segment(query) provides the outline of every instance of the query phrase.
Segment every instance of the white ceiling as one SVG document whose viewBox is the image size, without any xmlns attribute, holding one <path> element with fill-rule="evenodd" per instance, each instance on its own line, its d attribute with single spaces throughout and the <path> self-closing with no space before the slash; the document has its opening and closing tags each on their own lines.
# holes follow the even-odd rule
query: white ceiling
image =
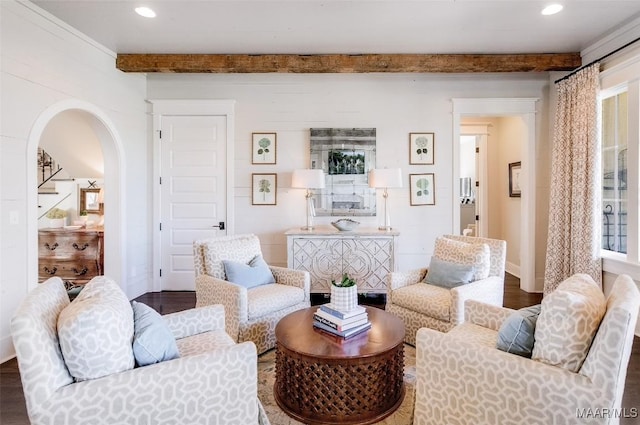
<svg viewBox="0 0 640 425">
<path fill-rule="evenodd" d="M 35 0 L 36 4 L 117 53 L 201 53 L 234 54 L 411 53 L 550 53 L 579 52 L 599 38 L 622 24 L 640 16 L 640 0 L 556 0 L 564 5 L 564 10 L 557 15 L 544 16 L 539 12 L 549 1 L 511 0 L 490 1 L 482 0 L 417 0 L 411 1 L 389 0 L 368 1 L 324 0 L 255 1 L 181 0 L 75 0 Z M 158 15 L 153 19 L 143 18 L 134 13 L 133 8 L 140 5 L 150 6 Z"/>
</svg>

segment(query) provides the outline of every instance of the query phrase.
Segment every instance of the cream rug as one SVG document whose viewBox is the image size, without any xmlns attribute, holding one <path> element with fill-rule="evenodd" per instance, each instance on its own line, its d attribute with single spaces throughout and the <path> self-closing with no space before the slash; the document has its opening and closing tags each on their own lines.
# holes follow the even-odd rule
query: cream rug
<svg viewBox="0 0 640 425">
<path fill-rule="evenodd" d="M 273 390 L 275 378 L 275 350 L 271 350 L 258 357 L 258 394 L 261 402 L 272 425 L 301 425 L 301 422 L 295 420 L 282 411 L 275 401 L 273 394 Z M 411 425 L 413 421 L 413 411 L 415 392 L 416 371 L 415 370 L 415 348 L 405 344 L 404 349 L 405 358 L 404 377 L 405 386 L 406 390 L 405 397 L 400 407 L 394 413 L 377 424 L 385 425 Z"/>
</svg>

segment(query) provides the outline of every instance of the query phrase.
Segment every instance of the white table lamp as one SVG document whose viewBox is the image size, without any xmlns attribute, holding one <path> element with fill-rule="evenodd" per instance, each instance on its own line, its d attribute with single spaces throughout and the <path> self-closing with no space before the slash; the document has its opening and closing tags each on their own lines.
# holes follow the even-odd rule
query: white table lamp
<svg viewBox="0 0 640 425">
<path fill-rule="evenodd" d="M 402 187 L 402 183 L 401 168 L 394 168 L 390 169 L 372 169 L 369 176 L 369 186 L 372 188 L 380 188 L 384 189 L 383 195 L 384 201 L 384 225 L 379 227 L 379 230 L 384 230 L 389 231 L 392 229 L 387 199 L 388 197 L 388 188 L 398 188 Z"/>
<path fill-rule="evenodd" d="M 323 170 L 319 169 L 298 169 L 293 171 L 292 176 L 292 188 L 302 188 L 306 189 L 306 193 L 305 197 L 307 201 L 307 225 L 301 229 L 306 230 L 313 230 L 313 218 L 315 215 L 315 210 L 313 202 L 313 195 L 310 189 L 321 189 L 325 187 L 325 178 Z"/>
</svg>

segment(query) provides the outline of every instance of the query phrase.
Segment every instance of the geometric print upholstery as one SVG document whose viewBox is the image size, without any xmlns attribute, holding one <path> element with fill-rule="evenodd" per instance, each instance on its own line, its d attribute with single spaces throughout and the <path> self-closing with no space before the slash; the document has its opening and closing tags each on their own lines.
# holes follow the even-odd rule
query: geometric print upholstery
<svg viewBox="0 0 640 425">
<path fill-rule="evenodd" d="M 202 247 L 202 256 L 204 264 L 204 274 L 220 279 L 226 280 L 226 276 L 223 261 L 230 261 L 247 264 L 255 257 L 262 254 L 260 244 L 258 237 L 252 234 L 245 235 L 236 235 L 195 241 L 194 245 Z"/>
<path fill-rule="evenodd" d="M 59 277 L 53 277 L 42 283 L 27 295 L 24 301 L 18 309 L 11 321 L 11 331 L 19 365 L 27 409 L 30 417 L 44 401 L 51 397 L 57 389 L 64 387 L 74 382 L 73 378 L 69 373 L 64 361 L 60 347 L 57 331 L 57 320 L 60 313 L 70 303 L 68 295 L 63 282 Z"/>
<path fill-rule="evenodd" d="M 194 264 L 196 275 L 196 307 L 218 304 L 223 305 L 225 310 L 225 329 L 235 342 L 252 341 L 256 346 L 259 354 L 275 347 L 275 326 L 280 319 L 291 312 L 310 307 L 310 277 L 308 272 L 273 266 L 269 267 L 276 283 L 249 288 L 227 281 L 224 272 L 223 260 L 228 260 L 247 263 L 257 255 L 262 255 L 258 237 L 252 234 L 197 240 L 193 242 Z"/>
<path fill-rule="evenodd" d="M 460 265 L 469 266 L 473 266 L 474 271 L 473 280 L 477 281 L 488 277 L 490 269 L 490 251 L 488 245 L 481 243 L 469 243 L 450 239 L 446 237 L 437 237 L 435 243 L 433 257 L 440 260 Z"/>
<path fill-rule="evenodd" d="M 416 346 L 416 390 L 414 412 L 414 425 L 455 424 L 459 425 L 520 424 L 544 425 L 553 424 L 619 424 L 619 417 L 614 413 L 620 407 L 640 302 L 640 292 L 629 276 L 619 275 L 607 299 L 607 309 L 585 360 L 578 373 L 559 367 L 498 350 L 484 340 L 501 325 L 493 320 L 499 317 L 506 318 L 512 313 L 508 308 L 499 314 L 492 313 L 489 321 L 481 320 L 484 312 L 499 309 L 494 306 L 485 310 L 480 303 L 467 303 L 466 308 L 485 311 L 467 311 L 468 321 L 445 334 L 426 328 L 418 330 Z M 484 335 L 474 337 L 470 335 L 486 325 L 492 326 L 482 331 Z M 591 412 L 591 415 L 578 419 L 578 412 Z"/>
<path fill-rule="evenodd" d="M 305 299 L 305 294 L 303 289 L 287 285 L 275 284 L 267 284 L 258 286 L 247 292 L 248 300 L 248 320 L 255 320 L 272 312 L 282 310 L 300 303 L 304 303 Z"/>
<path fill-rule="evenodd" d="M 575 372 L 579 370 L 586 356 L 606 310 L 606 300 L 599 285 L 587 274 L 575 274 L 559 284 L 555 290 L 549 293 L 543 298 L 541 311 L 535 329 L 535 343 L 532 358 L 537 360 Z"/>
<path fill-rule="evenodd" d="M 11 329 L 30 421 L 33 425 L 48 424 L 95 424 L 100 425 L 123 424 L 256 424 L 265 425 L 270 424 L 257 397 L 257 353 L 254 343 L 234 344 L 224 332 L 224 307 L 215 306 L 189 310 L 164 316 L 179 346 L 185 347 L 180 358 L 80 382 L 74 383 L 62 361 L 55 326 L 60 312 L 70 303 L 63 282 L 58 278 L 51 278 L 29 293 L 12 319 Z M 222 342 L 221 346 L 212 346 L 215 340 Z"/>
<path fill-rule="evenodd" d="M 133 309 L 123 291 L 113 280 L 105 276 L 96 276 L 88 282 L 79 294 L 58 316 L 58 336 L 65 363 L 70 374 L 78 381 L 98 378 L 134 368 L 132 341 L 134 332 Z"/>
<path fill-rule="evenodd" d="M 385 309 L 400 318 L 405 323 L 405 343 L 416 345 L 416 332 L 423 326 L 446 333 L 455 326 L 465 321 L 465 302 L 470 299 L 494 306 L 502 306 L 504 293 L 504 281 L 506 250 L 506 242 L 502 240 L 454 235 L 447 235 L 438 238 L 438 254 L 443 256 L 447 261 L 464 260 L 486 259 L 487 247 L 489 256 L 488 277 L 452 288 L 444 288 L 424 283 L 425 277 L 428 271 L 426 268 L 410 270 L 406 272 L 392 272 L 387 277 L 387 301 Z M 464 255 L 453 252 L 453 248 L 460 246 L 466 251 Z M 452 243 L 446 243 L 450 239 Z"/>
<path fill-rule="evenodd" d="M 396 290 L 393 295 L 393 303 L 397 305 L 424 315 L 427 315 L 442 321 L 450 322 L 451 291 L 447 288 L 426 284 L 417 284 L 403 287 Z M 429 302 L 425 302 L 428 298 Z"/>
</svg>

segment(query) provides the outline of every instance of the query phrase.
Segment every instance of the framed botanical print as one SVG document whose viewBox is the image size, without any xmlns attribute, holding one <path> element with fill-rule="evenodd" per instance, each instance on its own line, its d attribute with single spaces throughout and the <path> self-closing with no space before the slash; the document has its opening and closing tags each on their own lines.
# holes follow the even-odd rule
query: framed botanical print
<svg viewBox="0 0 640 425">
<path fill-rule="evenodd" d="M 409 163 L 413 165 L 434 165 L 434 133 L 410 133 L 409 138 L 409 147 L 410 159 Z"/>
<path fill-rule="evenodd" d="M 252 133 L 252 164 L 276 164 L 276 157 L 277 137 L 277 133 Z"/>
<path fill-rule="evenodd" d="M 263 173 L 265 174 L 254 173 L 252 176 L 252 205 L 276 205 L 277 201 L 277 173 Z"/>
<path fill-rule="evenodd" d="M 517 162 L 509 163 L 509 197 L 521 197 L 521 187 L 520 183 L 521 169 L 521 161 Z"/>
<path fill-rule="evenodd" d="M 435 205 L 435 178 L 433 173 L 424 173 L 420 174 L 409 174 L 410 182 L 410 206 Z"/>
</svg>

